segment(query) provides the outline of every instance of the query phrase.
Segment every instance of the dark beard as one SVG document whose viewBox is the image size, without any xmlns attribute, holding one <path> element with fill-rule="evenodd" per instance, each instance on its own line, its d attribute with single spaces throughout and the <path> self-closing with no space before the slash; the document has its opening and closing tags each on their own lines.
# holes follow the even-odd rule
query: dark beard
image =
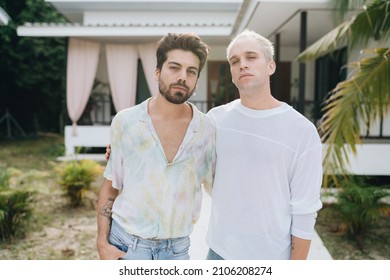
<svg viewBox="0 0 390 280">
<path fill-rule="evenodd" d="M 169 88 L 166 91 L 160 83 L 159 86 L 159 90 L 160 94 L 166 98 L 166 100 L 174 104 L 182 104 L 186 102 L 192 95 L 194 91 L 193 89 L 190 93 L 190 89 L 185 85 L 177 83 L 178 84 L 171 84 Z M 174 92 L 173 93 L 171 87 L 178 85 L 187 89 L 187 93 L 189 94 L 184 94 L 180 91 Z"/>
</svg>

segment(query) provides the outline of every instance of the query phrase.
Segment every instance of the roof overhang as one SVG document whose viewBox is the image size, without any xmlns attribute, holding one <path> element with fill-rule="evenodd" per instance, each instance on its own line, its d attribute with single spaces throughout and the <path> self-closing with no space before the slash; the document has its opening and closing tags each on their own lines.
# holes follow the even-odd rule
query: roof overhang
<svg viewBox="0 0 390 280">
<path fill-rule="evenodd" d="M 204 39 L 208 38 L 216 41 L 223 39 L 222 44 L 226 44 L 235 29 L 236 23 L 240 21 L 240 16 L 251 0 L 147 0 L 98 1 L 80 1 L 52 0 L 48 3 L 72 23 L 67 24 L 41 23 L 27 23 L 17 28 L 17 35 L 22 36 L 55 37 L 80 37 L 94 39 L 101 41 L 109 40 L 122 41 L 154 41 L 169 32 L 194 32 Z"/>
<path fill-rule="evenodd" d="M 109 40 L 120 41 L 144 42 L 151 41 L 155 41 L 164 35 L 170 32 L 194 32 L 203 38 L 208 37 L 216 39 L 229 37 L 233 26 L 227 24 L 216 25 L 210 26 L 206 25 L 166 25 L 162 26 L 154 25 L 116 25 L 98 26 L 88 25 L 66 24 L 30 24 L 28 23 L 18 27 L 17 32 L 18 36 L 45 37 L 74 37 L 89 38 L 94 40 L 105 41 Z"/>
<path fill-rule="evenodd" d="M 206 24 L 202 25 L 165 25 L 161 26 L 157 25 L 121 25 L 123 26 L 116 25 L 98 26 L 88 25 L 66 24 L 36 24 L 26 23 L 25 25 L 18 27 L 18 36 L 32 36 L 55 37 L 67 36 L 84 37 L 95 37 L 99 36 L 106 37 L 136 36 L 137 37 L 160 36 L 172 31 L 179 32 L 194 32 L 202 36 L 229 36 L 231 31 L 231 25 L 227 24 L 213 25 L 211 26 Z"/>
<path fill-rule="evenodd" d="M 207 12 L 214 13 L 214 15 L 225 12 L 229 12 L 235 15 L 239 10 L 242 3 L 249 0 L 113 0 L 109 1 L 103 0 L 45 0 L 51 5 L 71 22 L 83 24 L 84 22 L 84 14 L 88 12 L 120 12 L 124 11 L 145 12 L 174 12 L 179 15 L 184 11 L 191 11 L 193 19 L 200 14 L 198 13 Z"/>
<path fill-rule="evenodd" d="M 10 19 L 9 15 L 0 7 L 0 25 L 7 25 Z"/>
<path fill-rule="evenodd" d="M 335 27 L 332 18 L 333 11 L 328 7 L 328 0 L 187 0 L 116 0 L 111 1 L 95 0 L 45 0 L 54 8 L 69 20 L 70 24 L 59 24 L 27 23 L 17 28 L 17 35 L 22 36 L 65 37 L 82 37 L 99 41 L 146 42 L 154 41 L 169 32 L 194 32 L 198 34 L 210 45 L 227 45 L 232 36 L 246 28 L 253 30 L 272 40 L 276 34 L 280 35 L 282 45 L 286 47 L 299 47 L 300 35 L 300 16 L 302 12 L 307 12 L 307 44 L 311 44 Z"/>
</svg>

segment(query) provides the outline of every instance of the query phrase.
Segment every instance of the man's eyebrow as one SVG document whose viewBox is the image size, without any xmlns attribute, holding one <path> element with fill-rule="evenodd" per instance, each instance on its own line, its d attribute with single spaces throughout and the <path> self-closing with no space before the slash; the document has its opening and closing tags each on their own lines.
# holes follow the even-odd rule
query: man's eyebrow
<svg viewBox="0 0 390 280">
<path fill-rule="evenodd" d="M 243 54 L 248 55 L 258 55 L 258 52 L 254 51 L 247 51 Z M 232 61 L 230 60 L 234 59 L 238 57 L 235 55 L 232 56 L 228 58 L 230 59 L 227 60 Z"/>
<path fill-rule="evenodd" d="M 168 64 L 172 64 L 182 67 L 183 65 L 177 62 L 173 61 L 169 61 Z M 189 66 L 188 69 L 190 69 L 194 70 L 199 71 L 198 67 L 193 66 Z"/>
<path fill-rule="evenodd" d="M 248 51 L 244 53 L 248 54 L 258 54 L 258 52 L 254 51 Z"/>
<path fill-rule="evenodd" d="M 190 66 L 190 67 L 187 68 L 189 69 L 193 69 L 191 70 L 199 71 L 199 69 L 198 68 L 194 66 Z"/>
<path fill-rule="evenodd" d="M 177 62 L 173 61 L 168 61 L 168 64 L 173 64 L 179 66 L 181 66 L 181 64 Z"/>
<path fill-rule="evenodd" d="M 229 56 L 228 61 L 230 61 L 236 58 L 236 56 L 234 55 L 230 57 Z"/>
</svg>

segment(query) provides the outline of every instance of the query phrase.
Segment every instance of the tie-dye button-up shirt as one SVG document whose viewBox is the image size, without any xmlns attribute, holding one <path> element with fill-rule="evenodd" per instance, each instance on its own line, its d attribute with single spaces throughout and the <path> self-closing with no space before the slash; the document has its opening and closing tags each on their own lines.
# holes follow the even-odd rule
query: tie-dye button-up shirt
<svg viewBox="0 0 390 280">
<path fill-rule="evenodd" d="M 179 149 L 173 161 L 169 163 L 166 158 L 164 151 L 147 110 L 149 99 L 139 105 L 120 111 L 114 118 L 111 125 L 111 153 L 104 175 L 107 179 L 112 181 L 112 186 L 120 191 L 114 203 L 111 216 L 129 233 L 144 238 L 166 239 L 187 236 L 192 232 L 193 226 L 199 218 L 202 199 L 202 184 L 210 193 L 215 167 L 215 127 L 208 117 L 191 104 L 193 111 L 193 116 Z"/>
</svg>

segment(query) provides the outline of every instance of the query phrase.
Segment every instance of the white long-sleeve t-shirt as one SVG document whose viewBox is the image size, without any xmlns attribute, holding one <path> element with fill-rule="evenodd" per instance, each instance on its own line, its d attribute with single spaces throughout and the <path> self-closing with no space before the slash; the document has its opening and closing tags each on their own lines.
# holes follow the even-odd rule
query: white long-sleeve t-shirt
<svg viewBox="0 0 390 280">
<path fill-rule="evenodd" d="M 322 179 L 322 145 L 315 126 L 307 119 L 284 102 L 280 107 L 268 110 L 253 110 L 243 106 L 239 99 L 228 104 L 214 108 L 208 114 L 215 122 L 217 131 L 216 140 L 217 163 L 212 195 L 212 208 L 207 238 L 208 246 L 225 259 L 289 259 L 291 250 L 291 235 L 305 239 L 311 239 L 314 229 L 316 213 L 321 207 L 320 194 Z"/>
</svg>

